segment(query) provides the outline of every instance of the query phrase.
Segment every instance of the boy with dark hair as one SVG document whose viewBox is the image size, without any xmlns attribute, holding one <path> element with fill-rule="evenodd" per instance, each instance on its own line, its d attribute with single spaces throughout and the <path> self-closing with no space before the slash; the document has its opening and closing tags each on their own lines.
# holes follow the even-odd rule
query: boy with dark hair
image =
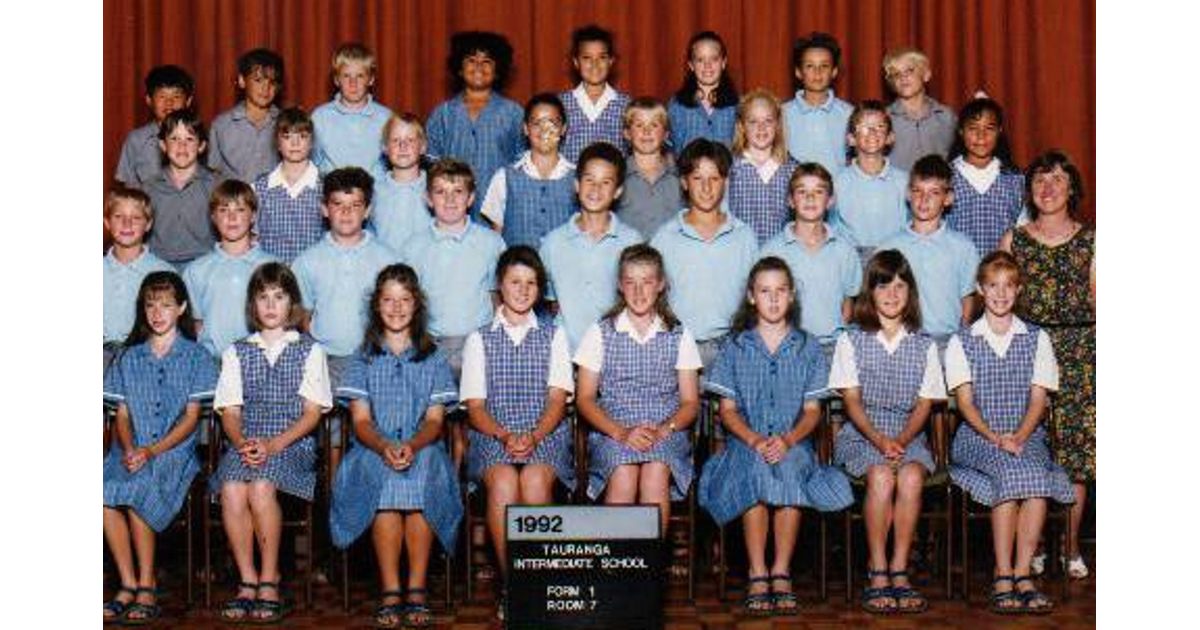
<svg viewBox="0 0 1200 630">
<path fill-rule="evenodd" d="M 841 50 L 836 39 L 827 33 L 812 32 L 808 36 L 797 38 L 793 50 L 794 75 L 799 86 L 794 98 L 783 105 L 784 125 L 789 154 L 798 162 L 818 162 L 835 177 L 846 166 L 846 127 L 853 108 L 850 104 L 836 97 L 831 87 L 838 74 Z"/>
<path fill-rule="evenodd" d="M 161 172 L 162 166 L 158 135 L 160 123 L 172 112 L 190 107 L 194 90 L 193 78 L 183 69 L 174 65 L 162 65 L 152 68 L 145 78 L 145 101 L 153 116 L 152 121 L 131 131 L 127 136 L 122 148 L 115 176 L 116 180 L 131 188 L 142 189 L 145 183 Z"/>
<path fill-rule="evenodd" d="M 242 98 L 233 108 L 219 115 L 212 123 L 209 140 L 208 163 L 211 168 L 221 171 L 227 176 L 249 183 L 274 168 L 278 161 L 275 145 L 275 126 L 279 111 L 276 101 L 283 88 L 284 76 L 283 60 L 277 53 L 265 48 L 257 48 L 242 55 L 238 61 L 237 89 Z"/>
</svg>

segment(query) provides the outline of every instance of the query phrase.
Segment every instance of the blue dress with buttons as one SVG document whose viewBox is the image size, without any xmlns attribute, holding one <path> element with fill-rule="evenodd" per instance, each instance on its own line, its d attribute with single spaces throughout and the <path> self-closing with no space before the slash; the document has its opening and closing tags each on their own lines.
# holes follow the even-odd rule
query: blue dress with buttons
<svg viewBox="0 0 1200 630">
<path fill-rule="evenodd" d="M 526 433 L 534 430 L 545 407 L 550 369 L 552 341 L 557 327 L 547 319 L 541 319 L 536 328 L 530 329 L 519 345 L 514 343 L 502 326 L 487 326 L 480 330 L 486 362 L 487 410 L 501 426 L 512 433 Z M 511 457 L 498 440 L 472 429 L 470 433 L 470 448 L 468 460 L 468 476 L 474 481 L 480 481 L 488 469 L 499 464 L 543 464 L 552 466 L 559 481 L 571 490 L 576 485 L 571 447 L 570 423 L 564 419 L 537 446 L 528 459 L 518 461 Z"/>
<path fill-rule="evenodd" d="M 1019 456 L 1008 453 L 990 442 L 966 422 L 959 426 L 952 445 L 949 471 L 953 482 L 964 490 L 977 502 L 992 507 L 1008 501 L 1046 496 L 1060 503 L 1069 504 L 1076 501 L 1072 485 L 1066 471 L 1055 463 L 1048 446 L 1045 428 L 1040 423 L 1030 436 Z M 971 369 L 973 401 L 992 430 L 1001 434 L 1016 432 L 1022 423 L 1029 403 L 1039 328 L 1028 324 L 1025 334 L 1015 334 L 1004 357 L 998 356 L 982 335 L 972 335 L 968 329 L 957 334 Z"/>
<path fill-rule="evenodd" d="M 443 442 L 438 440 L 417 451 L 412 465 L 403 471 L 393 470 L 376 451 L 362 446 L 356 438 L 337 471 L 333 482 L 330 518 L 331 538 L 336 546 L 344 549 L 369 528 L 377 512 L 386 510 L 421 511 L 444 549 L 451 554 L 463 512 L 457 475 Z M 414 349 L 410 348 L 397 355 L 386 350 L 379 354 L 356 354 L 337 391 L 339 399 L 361 400 L 369 405 L 375 429 L 386 439 L 399 443 L 411 440 L 420 430 L 430 407 L 452 405 L 457 399 L 457 391 L 449 366 L 440 351 L 417 361 Z"/>
<path fill-rule="evenodd" d="M 285 431 L 301 417 L 305 401 L 299 393 L 308 356 L 315 344 L 309 336 L 302 336 L 297 342 L 288 343 L 273 365 L 269 363 L 261 346 L 243 339 L 233 344 L 240 364 L 243 389 L 242 432 L 245 438 L 271 438 Z M 281 452 L 270 455 L 262 466 L 252 467 L 244 464 L 238 452 L 227 445 L 209 485 L 215 495 L 225 483 L 266 480 L 274 484 L 277 490 L 308 501 L 312 501 L 316 479 L 315 466 L 317 461 L 315 438 L 310 434 L 293 442 Z"/>
<path fill-rule="evenodd" d="M 477 191 L 486 191 L 492 177 L 496 171 L 517 159 L 526 146 L 526 139 L 522 130 L 524 111 L 521 105 L 497 92 L 493 91 L 482 109 L 474 119 L 470 116 L 461 93 L 435 107 L 426 124 L 429 156 L 435 158 L 453 157 L 465 162 L 471 167 L 474 174 Z M 480 220 L 479 212 L 483 197 L 477 193 L 471 212 L 472 219 Z"/>
<path fill-rule="evenodd" d="M 126 349 L 105 377 L 104 398 L 127 407 L 131 421 L 134 447 L 145 447 L 159 441 L 171 431 L 190 403 L 212 397 L 217 375 L 214 364 L 206 351 L 196 343 L 180 336 L 173 343 L 166 355 L 157 358 L 145 342 Z M 130 473 L 121 462 L 125 452 L 118 446 L 112 447 L 104 458 L 103 473 L 104 507 L 128 506 L 156 532 L 164 531 L 181 507 L 193 480 L 200 469 L 196 446 L 196 434 L 194 430 L 174 447 L 153 457 L 138 471 Z"/>
<path fill-rule="evenodd" d="M 705 384 L 706 390 L 735 403 L 739 412 L 753 431 L 765 437 L 781 435 L 791 430 L 800 417 L 804 403 L 820 400 L 826 390 L 829 366 L 815 338 L 801 331 L 789 332 L 774 353 L 770 353 L 756 329 L 740 333 L 723 347 Z M 849 481 L 841 470 L 818 462 L 810 436 L 789 449 L 783 460 L 773 465 L 765 462 L 757 452 L 741 440 L 729 439 L 724 448 L 705 463 L 698 485 L 698 500 L 720 526 L 726 524 L 757 504 L 773 506 L 812 507 L 822 511 L 841 510 L 853 502 Z"/>
<path fill-rule="evenodd" d="M 928 359 L 928 349 L 934 342 L 930 337 L 921 333 L 909 333 L 900 343 L 894 352 L 889 354 L 874 332 L 852 329 L 846 333 L 853 345 L 863 404 L 867 418 L 877 430 L 890 437 L 896 437 L 905 429 L 910 415 L 918 400 Z M 834 446 L 834 462 L 843 466 L 852 477 L 862 477 L 873 465 L 889 466 L 893 464 L 848 420 L 837 433 Z M 915 461 L 931 473 L 935 467 L 924 432 L 920 432 L 906 447 L 901 466 Z"/>
<path fill-rule="evenodd" d="M 616 331 L 613 318 L 607 318 L 600 322 L 603 350 L 599 388 L 599 405 L 612 420 L 625 428 L 647 423 L 660 424 L 677 411 L 680 401 L 676 364 L 682 335 L 682 325 L 670 331 L 661 331 L 644 344 L 638 343 L 629 333 Z M 597 431 L 589 434 L 589 477 L 588 494 L 593 500 L 599 497 L 615 469 L 620 465 L 663 462 L 670 468 L 672 481 L 670 493 L 673 500 L 683 499 L 690 487 L 694 473 L 690 442 L 686 431 L 677 431 L 645 452 L 637 451 Z"/>
<path fill-rule="evenodd" d="M 543 236 L 566 222 L 574 215 L 578 208 L 575 195 L 573 170 L 557 179 L 541 180 L 532 178 L 519 166 L 508 166 L 505 173 L 506 199 L 502 236 L 507 246 L 525 245 L 538 249 Z"/>
<path fill-rule="evenodd" d="M 673 153 L 678 156 L 692 140 L 702 137 L 722 144 L 729 148 L 732 144 L 736 120 L 736 106 L 718 107 L 709 110 L 702 106 L 687 107 L 672 97 L 667 106 L 671 129 L 670 140 Z"/>
</svg>

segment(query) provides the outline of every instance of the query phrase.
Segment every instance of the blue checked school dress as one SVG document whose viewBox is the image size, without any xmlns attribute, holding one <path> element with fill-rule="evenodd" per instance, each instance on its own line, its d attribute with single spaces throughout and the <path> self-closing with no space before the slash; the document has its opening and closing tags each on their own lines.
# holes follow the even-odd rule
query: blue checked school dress
<svg viewBox="0 0 1200 630">
<path fill-rule="evenodd" d="M 284 432 L 302 416 L 304 400 L 298 393 L 302 382 L 307 358 L 315 343 L 310 336 L 303 335 L 296 341 L 288 344 L 272 366 L 260 345 L 244 340 L 235 341 L 234 347 L 240 364 L 243 393 L 242 430 L 244 438 L 269 438 Z M 215 495 L 226 482 L 272 481 L 277 490 L 308 501 L 312 501 L 316 479 L 316 439 L 310 434 L 295 441 L 283 451 L 272 455 L 260 467 L 249 467 L 243 463 L 238 452 L 227 445 L 209 485 Z"/>
<path fill-rule="evenodd" d="M 753 163 L 744 158 L 736 159 L 730 171 L 728 194 L 729 212 L 753 228 L 760 247 L 781 232 L 791 217 L 792 211 L 788 203 L 788 186 L 790 179 L 798 164 L 795 160 L 788 157 L 776 170 L 767 182 L 763 181 Z"/>
<path fill-rule="evenodd" d="M 1014 227 L 1023 207 L 1024 189 L 1024 175 L 1019 172 L 1002 170 L 986 193 L 979 193 L 956 168 L 952 168 L 952 186 L 954 194 L 954 202 L 945 215 L 947 224 L 953 229 L 964 234 L 975 244 L 977 252 L 982 256 L 996 250 L 1003 234 Z"/>
<path fill-rule="evenodd" d="M 890 437 L 898 436 L 907 425 L 909 415 L 917 402 L 928 358 L 928 350 L 934 339 L 922 333 L 910 333 L 903 339 L 893 353 L 889 354 L 874 333 L 854 329 L 846 332 L 853 346 L 865 413 L 876 429 Z M 834 462 L 843 466 L 850 475 L 857 478 L 863 476 L 870 467 L 878 465 L 888 466 L 892 465 L 874 445 L 861 434 L 851 421 L 847 421 L 837 433 L 834 448 Z M 923 431 L 907 445 L 902 465 L 917 461 L 930 472 L 936 468 Z"/>
<path fill-rule="evenodd" d="M 396 471 L 387 465 L 379 453 L 361 445 L 356 439 L 338 468 L 333 482 L 330 518 L 331 537 L 336 547 L 345 548 L 369 528 L 377 512 L 384 510 L 421 511 L 444 549 L 452 553 L 463 510 L 457 476 L 443 442 L 438 440 L 417 451 L 412 466 L 402 471 Z M 435 406 L 449 406 L 457 400 L 457 389 L 445 358 L 440 351 L 416 361 L 414 349 L 410 348 L 398 355 L 386 350 L 381 354 L 355 355 L 337 392 L 339 399 L 359 400 L 369 404 L 374 427 L 383 437 L 398 444 L 411 440 L 421 429 L 428 409 Z"/>
<path fill-rule="evenodd" d="M 567 125 L 566 132 L 560 151 L 569 162 L 576 163 L 583 150 L 594 143 L 602 141 L 610 143 L 624 154 L 628 152 L 628 146 L 623 134 L 624 127 L 623 120 L 624 113 L 631 100 L 629 96 L 621 92 L 617 92 L 597 118 L 593 121 L 589 119 L 576 99 L 574 90 L 561 92 L 559 97 L 564 106 Z"/>
<path fill-rule="evenodd" d="M 613 318 L 606 318 L 599 323 L 602 338 L 603 352 L 599 388 L 599 406 L 617 423 L 628 428 L 644 424 L 659 424 L 677 411 L 680 398 L 676 366 L 683 329 L 680 325 L 669 331 L 660 331 L 644 344 L 639 344 L 629 333 L 616 331 Z M 678 501 L 686 495 L 694 474 L 688 431 L 676 431 L 667 439 L 658 443 L 649 451 L 639 452 L 599 432 L 592 432 L 589 437 L 589 477 L 588 494 L 593 500 L 599 497 L 613 471 L 620 465 L 661 461 L 668 465 L 672 475 L 671 498 Z"/>
<path fill-rule="evenodd" d="M 1041 497 L 1049 497 L 1060 503 L 1069 504 L 1075 500 L 1072 484 L 1064 469 L 1055 463 L 1048 447 L 1045 427 L 1040 424 L 1028 438 L 1020 455 L 1012 455 L 989 442 L 967 423 L 961 423 L 952 444 L 949 472 L 954 483 L 970 494 L 975 501 L 991 507 L 1013 500 Z M 971 369 L 973 401 L 992 430 L 1002 434 L 1015 432 L 1022 423 L 1029 401 L 1039 328 L 1027 324 L 1026 333 L 1014 335 L 1004 357 L 998 356 L 984 338 L 965 329 L 957 335 Z"/>
<path fill-rule="evenodd" d="M 667 106 L 670 123 L 670 140 L 672 152 L 679 157 L 690 142 L 701 137 L 723 144 L 728 148 L 732 145 L 736 123 L 736 104 L 723 107 L 714 107 L 711 111 L 699 104 L 689 108 L 672 96 Z"/>
<path fill-rule="evenodd" d="M 705 382 L 705 390 L 732 401 L 752 430 L 766 438 L 791 431 L 800 417 L 804 402 L 820 400 L 824 395 L 829 371 L 828 363 L 815 338 L 801 331 L 792 330 L 772 355 L 757 331 L 749 330 L 740 333 L 724 346 Z M 853 498 L 848 480 L 841 470 L 818 463 L 810 437 L 788 449 L 785 459 L 774 465 L 767 464 L 758 453 L 741 440 L 729 439 L 725 447 L 705 464 L 698 483 L 698 501 L 723 526 L 758 503 L 773 506 L 811 507 L 823 511 L 839 510 L 851 505 Z"/>
<path fill-rule="evenodd" d="M 325 232 L 325 220 L 322 214 L 322 188 L 319 180 L 315 186 L 304 188 L 298 196 L 292 199 L 285 186 L 269 186 L 269 172 L 255 180 L 253 186 L 259 202 L 255 228 L 255 232 L 258 236 L 258 245 L 266 252 L 289 264 L 304 250 L 320 241 Z"/>
<path fill-rule="evenodd" d="M 540 319 L 537 326 L 529 330 L 519 345 L 514 343 L 502 326 L 486 326 L 480 329 L 486 362 L 487 410 L 501 426 L 513 433 L 526 433 L 534 430 L 545 407 L 550 366 L 552 341 L 557 328 L 549 319 Z M 560 482 L 571 490 L 576 485 L 571 447 L 570 423 L 564 419 L 538 445 L 528 459 L 519 461 L 512 458 L 497 439 L 472 429 L 470 433 L 470 447 L 468 461 L 468 477 L 474 481 L 480 481 L 487 470 L 496 464 L 544 464 L 552 466 Z"/>
<path fill-rule="evenodd" d="M 156 357 L 147 343 L 139 344 L 127 349 L 108 372 L 104 386 L 104 398 L 127 407 L 130 416 L 134 447 L 148 446 L 160 440 L 170 432 L 189 403 L 212 397 L 217 375 L 213 361 L 199 344 L 179 336 L 164 357 Z M 180 510 L 193 480 L 200 469 L 195 443 L 196 435 L 194 431 L 171 449 L 153 457 L 137 472 L 129 473 L 122 463 L 124 451 L 114 444 L 104 459 L 103 472 L 104 507 L 128 506 L 156 532 L 162 532 Z"/>
<path fill-rule="evenodd" d="M 543 236 L 563 224 L 573 216 L 577 210 L 573 170 L 558 179 L 541 180 L 530 177 L 520 165 L 506 167 L 505 179 L 506 187 L 506 206 L 504 214 L 502 237 L 507 246 L 526 245 L 537 249 Z"/>
</svg>

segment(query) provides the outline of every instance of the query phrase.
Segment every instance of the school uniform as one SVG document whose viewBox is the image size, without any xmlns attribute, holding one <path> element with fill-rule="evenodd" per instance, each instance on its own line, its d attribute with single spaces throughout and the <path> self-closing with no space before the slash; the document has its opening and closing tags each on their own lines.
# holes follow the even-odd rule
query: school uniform
<svg viewBox="0 0 1200 630">
<path fill-rule="evenodd" d="M 1017 225 L 1024 209 L 1025 180 L 1023 173 L 1001 169 L 1000 159 L 994 158 L 987 167 L 980 169 L 969 164 L 960 156 L 953 161 L 951 184 L 954 192 L 954 203 L 946 212 L 946 222 L 954 229 L 966 235 L 975 245 L 982 256 L 997 249 L 1002 236 Z"/>
<path fill-rule="evenodd" d="M 245 438 L 269 439 L 285 431 L 301 417 L 306 399 L 326 411 L 332 407 L 332 395 L 327 372 L 325 351 L 312 338 L 290 329 L 275 345 L 268 345 L 259 332 L 234 343 L 222 356 L 222 366 L 213 406 L 217 410 L 240 405 L 242 413 L 242 433 Z M 210 492 L 217 495 L 225 483 L 265 480 L 274 484 L 276 490 L 307 500 L 312 500 L 316 479 L 315 467 L 317 458 L 315 438 L 311 433 L 293 442 L 281 452 L 269 455 L 265 463 L 257 468 L 244 465 L 238 452 L 228 444 L 210 481 Z"/>
<path fill-rule="evenodd" d="M 165 170 L 144 184 L 144 190 L 149 197 L 155 212 L 153 228 L 147 241 L 149 248 L 159 257 L 179 267 L 207 253 L 215 242 L 208 205 L 212 191 L 220 184 L 224 177 L 202 165 L 197 165 L 194 175 L 181 188 L 176 187 Z"/>
<path fill-rule="evenodd" d="M 593 102 L 586 92 L 585 86 L 581 83 L 573 90 L 564 92 L 558 95 L 565 109 L 567 126 L 561 149 L 562 155 L 572 163 L 577 163 L 580 154 L 587 147 L 596 142 L 608 142 L 620 150 L 624 155 L 629 149 L 623 134 L 623 115 L 631 100 L 629 96 L 615 89 L 607 83 L 599 99 Z"/>
<path fill-rule="evenodd" d="M 189 404 L 211 397 L 217 377 L 213 363 L 201 346 L 179 335 L 163 357 L 156 357 L 147 342 L 126 349 L 104 379 L 104 398 L 125 406 L 130 414 L 134 447 L 147 447 L 168 435 Z M 128 506 L 156 532 L 163 531 L 179 511 L 200 468 L 196 445 L 197 432 L 193 431 L 171 449 L 151 457 L 141 469 L 131 473 L 123 465 L 124 450 L 115 444 L 105 457 L 103 467 L 104 507 Z"/>
<path fill-rule="evenodd" d="M 399 254 L 404 244 L 413 234 L 426 229 L 432 224 L 433 218 L 425 198 L 427 183 L 426 172 L 422 169 L 414 180 L 407 182 L 396 182 L 389 170 L 380 165 L 372 175 L 374 179 L 374 189 L 368 226 L 383 244 Z"/>
<path fill-rule="evenodd" d="M 788 157 L 782 164 L 771 158 L 759 167 L 743 156 L 735 160 L 730 171 L 727 200 L 730 213 L 739 218 L 753 229 L 760 246 L 778 234 L 793 214 L 789 206 L 789 181 L 798 163 Z"/>
<path fill-rule="evenodd" d="M 912 117 L 899 100 L 893 101 L 887 108 L 895 140 L 888 154 L 889 160 L 900 169 L 910 171 L 915 163 L 921 158 L 932 153 L 946 158 L 953 143 L 957 128 L 957 117 L 954 111 L 926 94 L 927 111 L 922 118 Z"/>
<path fill-rule="evenodd" d="M 253 186 L 259 201 L 259 206 L 254 229 L 258 237 L 258 243 L 264 251 L 289 265 L 302 252 L 319 242 L 326 231 L 325 219 L 322 213 L 322 186 L 318 168 L 310 161 L 305 171 L 295 183 L 288 183 L 282 174 L 282 165 L 255 180 Z"/>
<path fill-rule="evenodd" d="M 729 148 L 732 144 L 736 122 L 736 105 L 721 107 L 715 107 L 710 110 L 699 104 L 692 107 L 685 106 L 673 96 L 668 103 L 667 108 L 671 128 L 669 137 L 673 153 L 680 155 L 690 142 L 702 137 L 722 144 Z"/>
<path fill-rule="evenodd" d="M 887 162 L 878 174 L 871 175 L 863 171 L 856 160 L 835 176 L 834 188 L 836 195 L 833 223 L 851 237 L 860 248 L 877 248 L 883 240 L 904 229 L 908 221 L 907 190 L 909 174 Z"/>
<path fill-rule="evenodd" d="M 152 121 L 129 132 L 122 146 L 114 178 L 129 187 L 141 190 L 145 188 L 145 184 L 162 173 L 162 154 L 158 136 L 160 129 L 158 121 Z"/>
<path fill-rule="evenodd" d="M 860 387 L 864 411 L 875 429 L 894 439 L 907 425 L 909 416 L 918 398 L 945 400 L 946 392 L 936 345 L 928 335 L 912 333 L 902 328 L 893 340 L 885 340 L 882 331 L 871 333 L 854 328 L 838 337 L 828 387 L 838 390 Z M 848 420 L 837 433 L 834 446 L 834 462 L 844 467 L 852 477 L 863 477 L 871 466 L 893 464 Z M 923 431 L 906 445 L 901 465 L 916 462 L 930 472 L 936 468 Z"/>
<path fill-rule="evenodd" d="M 817 337 L 822 344 L 832 346 L 836 334 L 845 328 L 842 307 L 844 301 L 855 296 L 860 292 L 863 274 L 861 262 L 856 249 L 849 239 L 826 223 L 826 239 L 815 252 L 809 251 L 795 234 L 795 221 L 789 221 L 780 233 L 762 247 L 760 257 L 777 256 L 787 263 L 795 281 L 801 316 L 801 327 L 807 332 Z"/>
<path fill-rule="evenodd" d="M 698 370 L 702 366 L 698 349 L 692 335 L 681 324 L 667 331 L 661 319 L 656 317 L 644 338 L 634 329 L 626 311 L 613 318 L 608 318 L 590 326 L 574 358 L 576 364 L 599 374 L 599 405 L 609 417 L 622 426 L 632 427 L 645 423 L 659 424 L 675 413 L 680 403 L 678 370 Z M 595 430 L 588 437 L 589 463 L 588 495 L 594 500 L 601 495 L 611 475 L 619 465 L 660 461 L 669 467 L 672 481 L 670 491 L 671 499 L 678 500 L 686 495 L 694 474 L 688 431 L 678 431 L 646 452 L 639 452 Z"/>
<path fill-rule="evenodd" d="M 427 122 L 428 152 L 431 157 L 441 158 L 452 157 L 468 163 L 474 173 L 477 190 L 486 190 L 494 173 L 518 158 L 527 145 L 522 129 L 524 111 L 521 105 L 493 90 L 484 106 L 474 120 L 469 114 L 461 93 L 435 107 Z M 472 217 L 478 220 L 481 200 L 478 194 L 472 210 Z"/>
<path fill-rule="evenodd" d="M 613 304 L 618 286 L 618 266 L 621 253 L 626 247 L 643 242 L 642 235 L 611 213 L 608 229 L 596 240 L 578 226 L 579 218 L 573 218 L 546 235 L 542 241 L 539 255 L 546 269 L 548 281 L 548 294 L 557 301 L 559 315 L 556 323 L 564 328 L 572 350 L 577 347 L 587 329 L 601 317 Z"/>
<path fill-rule="evenodd" d="M 311 115 L 314 128 L 314 143 L 312 160 L 323 174 L 342 167 L 357 166 L 369 172 L 382 160 L 382 133 L 387 121 L 393 114 L 391 110 L 375 101 L 372 95 L 368 95 L 366 104 L 358 110 L 347 108 L 337 94 L 332 100 L 315 108 Z"/>
<path fill-rule="evenodd" d="M 783 124 L 789 153 L 798 163 L 815 162 L 820 164 L 836 177 L 839 172 L 846 168 L 847 152 L 846 138 L 849 119 L 853 111 L 853 106 L 837 97 L 832 89 L 828 90 L 826 99 L 820 105 L 814 106 L 805 101 L 802 89 L 796 91 L 794 98 L 782 104 Z M 834 187 L 840 197 L 842 191 L 840 187 Z"/>
<path fill-rule="evenodd" d="M 463 367 L 461 383 L 461 401 L 485 399 L 487 410 L 503 428 L 512 433 L 529 433 L 535 430 L 545 407 L 549 387 L 557 388 L 571 395 L 574 391 L 574 379 L 565 331 L 548 320 L 531 315 L 526 322 L 514 325 L 506 320 L 500 306 L 490 324 L 471 334 L 467 339 L 463 354 Z M 574 464 L 571 451 L 572 437 L 569 421 L 565 417 L 551 433 L 545 436 L 526 460 L 516 460 L 505 450 L 502 441 L 472 428 L 469 433 L 468 478 L 475 482 L 481 482 L 487 470 L 496 465 L 539 464 L 551 466 L 560 482 L 570 490 L 575 486 Z"/>
<path fill-rule="evenodd" d="M 220 114 L 214 119 L 209 133 L 207 153 L 209 167 L 224 173 L 227 177 L 235 178 L 244 182 L 252 182 L 260 176 L 271 171 L 280 162 L 275 140 L 276 123 L 280 110 L 276 105 L 271 104 L 264 120 L 257 125 L 248 118 L 245 101 L 241 101 L 232 108 Z"/>
<path fill-rule="evenodd" d="M 962 299 L 975 293 L 975 278 L 980 259 L 975 247 L 966 236 L 950 228 L 943 222 L 933 233 L 919 234 L 909 225 L 881 243 L 879 249 L 895 249 L 901 252 L 911 267 L 919 289 L 923 328 L 926 333 L 943 340 L 960 328 L 962 323 Z"/>
<path fill-rule="evenodd" d="M 827 390 L 828 364 L 815 339 L 802 331 L 791 330 L 772 354 L 756 329 L 738 333 L 723 348 L 705 382 L 706 391 L 736 403 L 738 411 L 753 431 L 765 437 L 785 434 L 795 427 L 806 403 L 823 399 Z M 851 505 L 853 498 L 848 480 L 839 469 L 819 464 L 810 436 L 792 446 L 780 462 L 768 465 L 752 447 L 738 439 L 728 439 L 725 448 L 706 462 L 699 480 L 698 500 L 720 526 L 728 523 L 758 503 L 773 506 L 812 507 L 822 511 L 839 510 Z"/>
<path fill-rule="evenodd" d="M 575 165 L 560 156 L 548 176 L 543 178 L 533 162 L 531 152 L 527 151 L 516 162 L 496 172 L 488 186 L 480 213 L 494 224 L 502 226 L 502 236 L 507 246 L 525 245 L 537 248 L 544 235 L 567 222 L 578 210 L 575 188 Z"/>
<path fill-rule="evenodd" d="M 631 157 L 628 161 L 627 172 L 616 212 L 626 224 L 637 230 L 642 236 L 643 240 L 650 240 L 663 225 L 670 221 L 685 205 L 681 190 L 678 172 L 673 158 L 667 155 L 662 169 L 653 180 L 639 170 L 635 159 Z"/>
<path fill-rule="evenodd" d="M 329 521 L 332 541 L 338 548 L 345 548 L 369 529 L 377 513 L 384 510 L 421 511 L 446 553 L 453 554 L 458 527 L 463 513 L 457 476 L 443 442 L 438 439 L 416 452 L 412 465 L 398 472 L 386 464 L 381 455 L 352 438 L 353 443 L 338 469 L 333 482 Z M 444 357 L 439 351 L 417 361 L 413 347 L 396 355 L 386 348 L 379 354 L 356 354 L 337 390 L 338 398 L 362 401 L 369 405 L 374 428 L 386 439 L 399 444 L 413 439 L 421 428 L 428 410 L 435 406 L 450 407 L 457 399 L 454 383 Z"/>
<path fill-rule="evenodd" d="M 136 320 L 137 300 L 141 285 L 147 275 L 156 271 L 175 271 L 174 267 L 153 254 L 148 247 L 143 246 L 141 254 L 128 263 L 122 263 L 117 260 L 111 248 L 103 258 L 103 340 L 106 344 L 123 342 L 129 335 Z"/>
<path fill-rule="evenodd" d="M 443 231 L 434 221 L 428 228 L 415 233 L 403 247 L 403 261 L 417 271 L 429 310 L 429 332 L 436 337 L 463 337 L 487 323 L 493 311 L 490 293 L 495 287 L 495 267 L 499 257 L 505 248 L 505 242 L 493 231 L 469 220 L 461 232 Z"/>
<path fill-rule="evenodd" d="M 973 401 L 991 430 L 999 434 L 1014 433 L 1019 429 L 1027 410 L 1033 384 L 1054 392 L 1058 387 L 1058 370 L 1049 336 L 1044 331 L 1015 317 L 1005 334 L 994 334 L 984 317 L 953 335 L 946 353 L 947 384 L 952 389 L 971 383 Z M 988 441 L 966 422 L 958 427 L 951 449 L 950 475 L 953 481 L 979 503 L 992 507 L 1011 500 L 1047 497 L 1064 504 L 1074 503 L 1075 497 L 1071 481 L 1063 468 L 1055 463 L 1049 448 L 1044 424 L 1040 423 L 1029 437 L 1019 455 L 1010 454 Z"/>
<path fill-rule="evenodd" d="M 183 278 L 188 290 L 193 316 L 204 323 L 198 341 L 214 358 L 218 358 L 235 341 L 249 334 L 246 319 L 247 290 L 251 276 L 258 267 L 276 259 L 256 245 L 242 254 L 235 256 L 229 254 L 217 243 L 212 251 L 189 265 L 184 271 Z"/>
</svg>

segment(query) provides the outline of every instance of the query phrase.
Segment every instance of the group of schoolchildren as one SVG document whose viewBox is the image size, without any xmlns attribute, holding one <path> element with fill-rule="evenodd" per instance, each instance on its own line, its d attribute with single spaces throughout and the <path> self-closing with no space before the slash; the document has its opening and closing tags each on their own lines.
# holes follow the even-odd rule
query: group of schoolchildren
<svg viewBox="0 0 1200 630">
<path fill-rule="evenodd" d="M 1048 499 L 1072 504 L 1077 492 L 1049 449 L 1041 420 L 1060 378 L 1049 336 L 1013 314 L 1024 283 L 1021 262 L 999 248 L 1031 193 L 1009 157 L 1000 105 L 984 96 L 970 101 L 958 116 L 924 92 L 931 66 L 917 49 L 894 50 L 883 63 L 896 102 L 849 104 L 833 95 L 841 49 L 831 36 L 817 32 L 796 41 L 793 62 L 800 89 L 786 104 L 765 89 L 737 97 L 720 35 L 703 31 L 689 42 L 685 83 L 668 103 L 624 95 L 609 82 L 617 57 L 610 32 L 592 25 L 574 32 L 571 55 L 580 83 L 572 91 L 536 94 L 523 108 L 500 93 L 512 67 L 512 48 L 500 34 L 472 32 L 454 35 L 448 67 L 459 92 L 422 121 L 374 102 L 375 61 L 363 45 L 344 45 L 333 56 L 334 99 L 311 112 L 275 105 L 285 77 L 280 56 L 262 48 L 239 59 L 237 84 L 245 97 L 207 129 L 191 108 L 192 79 L 178 66 L 158 66 L 146 77 L 146 99 L 155 120 L 129 134 L 104 214 L 112 245 L 104 260 L 105 398 L 115 405 L 114 439 L 104 465 L 104 530 L 122 585 L 104 607 L 104 621 L 138 626 L 158 618 L 154 537 L 172 521 L 199 469 L 195 446 L 201 401 L 212 399 L 226 446 L 208 488 L 218 498 L 239 584 L 218 613 L 227 622 L 274 623 L 288 615 L 279 566 L 282 492 L 311 501 L 316 483 L 315 427 L 340 405 L 352 439 L 333 479 L 329 524 L 334 545 L 345 547 L 370 530 L 380 575 L 379 628 L 432 625 L 425 587 L 432 540 L 453 551 L 462 514 L 457 465 L 487 494 L 486 524 L 504 574 L 506 505 L 552 502 L 556 483 L 605 502 L 658 504 L 665 533 L 671 505 L 697 483 L 698 501 L 722 525 L 741 518 L 748 559 L 747 614 L 791 614 L 798 606 L 789 574 L 803 507 L 832 512 L 854 503 L 849 477 L 862 478 L 869 561 L 862 606 L 874 613 L 921 612 L 929 606 L 907 574 L 924 479 L 935 467 L 924 429 L 935 402 L 954 392 L 964 423 L 954 438 L 951 475 L 977 501 L 991 507 L 996 565 L 991 609 L 1001 613 L 1048 613 L 1053 603 L 1031 581 Z M 695 471 L 689 435 L 706 404 L 714 404 L 725 446 Z M 835 438 L 831 465 L 818 461 L 813 441 L 823 399 L 840 395 L 847 419 Z M 576 479 L 569 414 L 571 403 L 587 432 L 587 478 Z M 465 408 L 465 439 L 443 444 L 443 424 Z M 1071 172 L 1071 200 L 1081 196 L 1076 169 L 1064 159 L 1036 174 Z M 408 580 L 401 586 L 401 552 L 407 553 Z"/>
</svg>

